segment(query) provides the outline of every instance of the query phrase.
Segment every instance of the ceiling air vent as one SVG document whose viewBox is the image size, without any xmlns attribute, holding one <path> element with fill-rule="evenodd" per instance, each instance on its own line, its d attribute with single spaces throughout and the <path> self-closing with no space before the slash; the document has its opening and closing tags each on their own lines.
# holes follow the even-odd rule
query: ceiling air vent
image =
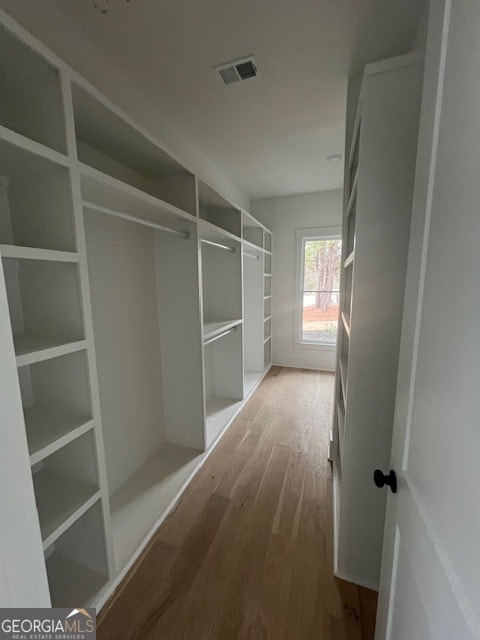
<svg viewBox="0 0 480 640">
<path fill-rule="evenodd" d="M 225 85 L 227 85 L 241 80 L 245 80 L 257 76 L 257 69 L 253 55 L 244 58 L 217 66 L 215 69 L 221 77 Z"/>
</svg>

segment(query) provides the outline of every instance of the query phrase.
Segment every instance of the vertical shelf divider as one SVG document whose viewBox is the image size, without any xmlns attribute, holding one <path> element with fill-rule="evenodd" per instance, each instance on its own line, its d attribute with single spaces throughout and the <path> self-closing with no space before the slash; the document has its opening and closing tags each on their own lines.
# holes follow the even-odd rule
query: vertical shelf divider
<svg viewBox="0 0 480 640">
<path fill-rule="evenodd" d="M 90 292 L 86 259 L 85 231 L 79 171 L 74 170 L 70 172 L 74 221 L 74 228 L 79 259 L 79 273 L 85 336 L 87 344 L 87 356 L 93 420 L 94 420 L 94 437 L 96 450 L 98 478 L 101 496 L 101 520 L 104 528 L 103 535 L 107 561 L 108 577 L 114 575 L 114 565 L 110 510 L 108 496 L 108 486 L 106 473 L 105 456 L 98 388 L 98 378 L 95 355 Z M 68 153 L 70 158 L 76 158 L 77 153 L 74 118 L 73 113 L 72 90 L 70 78 L 62 71 L 61 76 L 61 85 L 64 107 L 66 136 Z"/>
</svg>

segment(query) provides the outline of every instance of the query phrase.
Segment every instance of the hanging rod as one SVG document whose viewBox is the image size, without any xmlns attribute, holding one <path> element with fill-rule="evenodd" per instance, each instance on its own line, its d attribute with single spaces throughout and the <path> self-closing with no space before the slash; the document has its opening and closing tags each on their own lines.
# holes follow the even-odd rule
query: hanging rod
<svg viewBox="0 0 480 640">
<path fill-rule="evenodd" d="M 235 252 L 236 248 L 232 247 L 208 240 L 204 239 L 201 239 L 201 242 L 212 246 L 226 250 L 230 252 Z"/>
<path fill-rule="evenodd" d="M 247 252 L 243 252 L 243 255 L 246 257 L 251 258 L 255 260 L 259 260 L 259 256 L 257 255 L 251 254 Z"/>
<path fill-rule="evenodd" d="M 190 238 L 190 233 L 187 231 L 181 231 L 174 229 L 149 221 L 139 218 L 127 213 L 118 211 L 89 201 L 83 201 L 83 206 L 89 208 L 93 209 L 102 213 L 137 223 L 149 227 L 176 235 L 185 239 Z"/>
<path fill-rule="evenodd" d="M 203 342 L 204 346 L 205 346 L 217 340 L 218 339 L 223 337 L 231 332 L 232 332 L 236 331 L 237 327 L 235 326 L 228 329 L 226 330 L 221 333 L 210 338 Z"/>
</svg>

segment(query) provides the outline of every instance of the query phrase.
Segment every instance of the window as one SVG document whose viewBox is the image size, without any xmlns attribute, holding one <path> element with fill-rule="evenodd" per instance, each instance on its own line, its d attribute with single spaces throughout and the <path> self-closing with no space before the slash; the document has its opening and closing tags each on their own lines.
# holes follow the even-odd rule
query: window
<svg viewBox="0 0 480 640">
<path fill-rule="evenodd" d="M 297 343 L 304 345 L 335 346 L 336 342 L 338 318 L 340 265 L 341 255 L 341 240 L 339 234 L 326 234 L 326 230 L 310 230 L 297 231 L 299 260 L 299 280 L 297 315 Z M 314 235 L 314 231 L 321 232 Z"/>
</svg>

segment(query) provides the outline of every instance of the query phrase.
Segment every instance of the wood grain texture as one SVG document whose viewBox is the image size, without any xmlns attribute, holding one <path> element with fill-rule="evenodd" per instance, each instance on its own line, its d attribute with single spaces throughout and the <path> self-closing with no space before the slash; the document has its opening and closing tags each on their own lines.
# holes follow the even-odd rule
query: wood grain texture
<svg viewBox="0 0 480 640">
<path fill-rule="evenodd" d="M 333 375 L 315 371 L 273 367 L 190 484 L 137 563 L 99 615 L 97 637 L 103 640 L 373 640 L 376 604 L 376 593 L 333 578 L 331 470 L 327 458 L 327 446 L 333 399 Z"/>
</svg>

